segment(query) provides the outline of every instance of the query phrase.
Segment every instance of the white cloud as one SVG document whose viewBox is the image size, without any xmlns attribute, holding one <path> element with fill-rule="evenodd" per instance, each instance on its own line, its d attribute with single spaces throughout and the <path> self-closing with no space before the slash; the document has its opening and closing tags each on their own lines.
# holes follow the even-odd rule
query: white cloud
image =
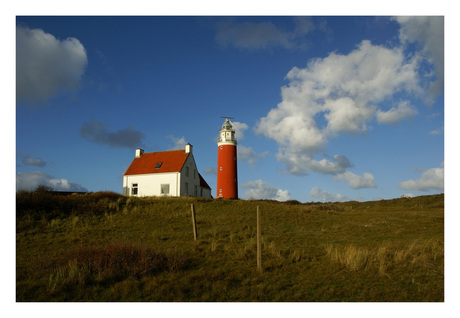
<svg viewBox="0 0 460 318">
<path fill-rule="evenodd" d="M 400 38 L 403 43 L 410 42 L 417 42 L 422 48 L 422 54 L 426 56 L 428 62 L 433 64 L 435 68 L 433 74 L 426 74 L 429 75 L 436 75 L 436 81 L 432 83 L 431 89 L 431 93 L 435 95 L 443 92 L 444 88 L 444 16 L 417 16 L 407 17 L 401 16 L 395 18 L 400 25 Z"/>
<path fill-rule="evenodd" d="M 64 191 L 87 192 L 87 189 L 78 184 L 69 182 L 67 179 L 57 179 L 48 174 L 42 172 L 37 171 L 33 171 L 29 172 L 16 172 L 16 190 L 35 190 L 38 186 L 42 185 L 50 187 L 56 191 Z"/>
<path fill-rule="evenodd" d="M 43 102 L 54 96 L 59 92 L 64 91 L 74 90 L 78 88 L 82 77 L 86 69 L 87 63 L 87 56 L 84 46 L 75 38 L 68 38 L 62 41 L 47 33 L 40 29 L 31 29 L 27 27 L 16 27 L 16 94 L 18 100 L 25 100 L 31 104 L 36 104 L 39 102 Z"/>
<path fill-rule="evenodd" d="M 376 187 L 375 180 L 375 176 L 370 173 L 364 173 L 362 177 L 351 172 L 350 171 L 346 171 L 345 173 L 339 174 L 334 177 L 334 180 L 339 181 L 344 181 L 348 182 L 349 186 L 354 189 L 369 188 L 374 188 Z"/>
<path fill-rule="evenodd" d="M 313 187 L 309 194 L 310 196 L 311 197 L 317 199 L 320 201 L 325 202 L 338 202 L 350 200 L 345 195 L 332 193 L 321 189 L 317 187 Z"/>
<path fill-rule="evenodd" d="M 233 127 L 235 131 L 235 137 L 237 141 L 238 141 L 244 138 L 244 131 L 248 129 L 248 125 L 245 123 L 236 122 L 232 122 Z"/>
<path fill-rule="evenodd" d="M 170 135 L 166 136 L 166 138 L 171 140 L 172 141 L 174 145 L 170 147 L 169 146 L 169 150 L 180 150 L 185 149 L 185 146 L 187 143 L 184 136 L 183 136 L 179 138 L 173 136 L 173 135 Z"/>
<path fill-rule="evenodd" d="M 412 93 L 423 93 L 418 85 L 417 58 L 406 59 L 401 48 L 390 49 L 382 46 L 373 45 L 368 41 L 363 41 L 355 50 L 346 55 L 331 53 L 325 58 L 311 60 L 305 68 L 293 68 L 287 75 L 290 84 L 281 88 L 282 101 L 264 117 L 259 120 L 255 131 L 278 142 L 278 159 L 285 163 L 290 173 L 300 174 L 311 170 L 323 173 L 342 173 L 350 165 L 341 165 L 336 162 L 325 159 L 317 161 L 314 157 L 327 143 L 329 138 L 343 132 L 350 133 L 367 132 L 367 122 L 372 119 L 380 108 L 379 104 L 391 98 L 397 93 L 405 92 Z M 322 116 L 326 121 L 326 125 L 322 128 L 316 119 Z"/>
<path fill-rule="evenodd" d="M 394 124 L 404 119 L 410 118 L 419 112 L 408 102 L 410 101 L 405 101 L 400 103 L 395 107 L 393 107 L 387 111 L 378 110 L 376 114 L 377 122 L 385 124 Z"/>
<path fill-rule="evenodd" d="M 240 145 L 239 145 L 237 150 L 238 160 L 247 160 L 248 162 L 251 166 L 255 164 L 258 160 L 262 160 L 263 159 L 268 155 L 268 151 L 266 151 L 262 153 L 257 153 L 251 148 L 253 147 L 247 147 Z"/>
<path fill-rule="evenodd" d="M 216 41 L 223 47 L 233 46 L 241 49 L 252 50 L 278 48 L 292 49 L 299 48 L 303 49 L 307 47 L 304 36 L 316 28 L 313 22 L 309 17 L 298 17 L 294 19 L 295 26 L 293 30 L 285 30 L 270 22 L 248 22 L 238 23 L 230 19 L 218 24 L 217 27 Z"/>
<path fill-rule="evenodd" d="M 328 123 L 326 128 L 333 132 L 339 132 L 341 131 L 353 133 L 358 133 L 367 130 L 366 122 L 373 117 L 376 108 L 372 105 L 360 105 L 356 101 L 349 97 L 344 97 L 336 99 L 328 99 L 325 101 L 324 108 L 329 110 L 324 115 L 324 116 Z"/>
<path fill-rule="evenodd" d="M 415 195 L 411 193 L 405 193 L 407 194 L 403 194 L 402 193 L 401 198 L 411 198 L 415 197 Z"/>
<path fill-rule="evenodd" d="M 409 180 L 399 183 L 398 187 L 402 189 L 409 190 L 423 191 L 434 190 L 444 191 L 444 168 L 443 167 L 439 168 L 433 168 L 423 172 L 420 179 L 414 180 Z"/>
<path fill-rule="evenodd" d="M 331 160 L 324 159 L 320 160 L 314 160 L 307 154 L 291 153 L 287 152 L 283 154 L 277 153 L 277 158 L 285 164 L 287 168 L 289 173 L 298 175 L 302 175 L 306 173 L 306 171 L 313 171 L 325 174 L 330 174 L 334 175 L 336 174 L 345 172 L 346 169 L 352 167 L 352 165 L 347 157 L 338 155 L 335 155 L 333 159 Z"/>
<path fill-rule="evenodd" d="M 242 188 L 247 189 L 244 195 L 244 199 L 265 199 L 283 201 L 291 200 L 291 197 L 289 191 L 280 189 L 261 180 L 257 180 L 253 181 L 250 181 L 241 186 Z"/>
</svg>

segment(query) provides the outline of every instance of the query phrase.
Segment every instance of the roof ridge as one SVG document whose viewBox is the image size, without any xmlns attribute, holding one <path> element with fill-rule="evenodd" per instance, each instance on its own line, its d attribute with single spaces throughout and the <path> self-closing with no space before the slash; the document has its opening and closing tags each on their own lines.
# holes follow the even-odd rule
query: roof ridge
<svg viewBox="0 0 460 318">
<path fill-rule="evenodd" d="M 175 150 L 170 150 L 162 151 L 148 152 L 144 152 L 143 155 L 147 154 L 158 153 L 174 152 L 176 151 L 179 152 L 185 152 L 185 150 L 183 149 L 179 149 Z"/>
</svg>

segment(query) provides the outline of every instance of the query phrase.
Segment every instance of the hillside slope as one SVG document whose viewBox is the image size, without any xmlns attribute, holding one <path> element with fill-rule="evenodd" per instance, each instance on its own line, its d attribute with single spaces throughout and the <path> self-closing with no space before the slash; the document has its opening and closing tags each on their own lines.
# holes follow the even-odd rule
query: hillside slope
<svg viewBox="0 0 460 318">
<path fill-rule="evenodd" d="M 200 199 L 196 198 L 128 198 L 112 193 L 99 193 L 83 195 L 58 196 L 43 192 L 22 192 L 17 194 L 16 254 L 17 270 L 17 301 L 302 301 L 444 301 L 444 195 L 439 195 L 369 202 L 317 203 Z M 256 210 L 258 205 L 261 209 L 262 223 L 262 272 L 256 270 Z M 198 240 L 194 242 L 190 206 L 195 206 L 198 235 Z"/>
</svg>

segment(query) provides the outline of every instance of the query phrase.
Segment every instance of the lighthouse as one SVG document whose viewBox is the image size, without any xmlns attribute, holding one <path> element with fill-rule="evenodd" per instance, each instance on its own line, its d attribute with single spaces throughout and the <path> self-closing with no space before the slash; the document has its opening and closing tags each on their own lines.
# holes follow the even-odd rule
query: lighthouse
<svg viewBox="0 0 460 318">
<path fill-rule="evenodd" d="M 237 142 L 235 138 L 235 131 L 232 122 L 228 119 L 232 117 L 225 117 L 226 119 L 220 131 L 220 135 L 218 143 L 217 170 L 217 193 L 216 197 L 219 198 L 233 199 L 238 198 L 237 160 Z"/>
</svg>

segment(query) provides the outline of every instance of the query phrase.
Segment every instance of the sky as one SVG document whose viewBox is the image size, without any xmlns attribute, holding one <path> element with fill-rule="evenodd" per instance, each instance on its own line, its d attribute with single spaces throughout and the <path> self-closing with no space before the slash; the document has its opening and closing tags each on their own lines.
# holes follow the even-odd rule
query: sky
<svg viewBox="0 0 460 318">
<path fill-rule="evenodd" d="M 136 147 L 148 152 L 183 149 L 186 143 L 191 143 L 198 169 L 216 195 L 217 135 L 226 115 L 231 117 L 237 131 L 239 196 L 243 199 L 297 200 L 303 202 L 366 201 L 444 193 L 444 16 L 227 16 L 24 16 L 16 15 L 16 51 L 16 190 L 32 190 L 43 184 L 59 191 L 122 191 L 122 176 L 134 158 Z"/>
</svg>

